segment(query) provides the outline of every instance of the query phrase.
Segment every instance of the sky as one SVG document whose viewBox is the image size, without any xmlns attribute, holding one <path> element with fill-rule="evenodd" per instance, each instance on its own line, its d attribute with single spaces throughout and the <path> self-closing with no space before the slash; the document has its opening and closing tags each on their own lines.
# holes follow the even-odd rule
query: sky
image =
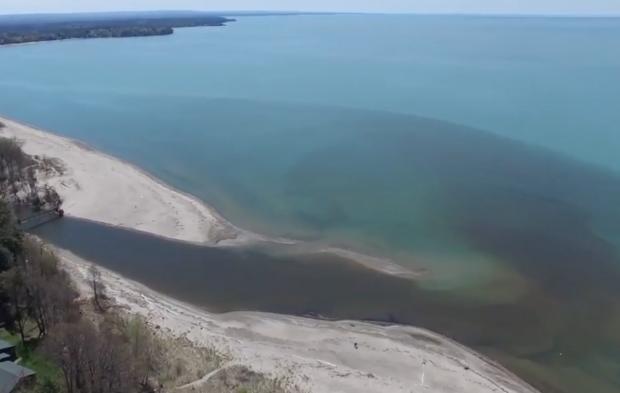
<svg viewBox="0 0 620 393">
<path fill-rule="evenodd" d="M 506 14 L 544 14 L 567 15 L 620 15 L 620 0 L 0 0 L 0 14 L 23 13 L 101 11 L 140 10 L 160 10 L 164 9 L 187 10 L 275 10 L 320 11 L 370 12 L 405 13 L 443 13 Z"/>
</svg>

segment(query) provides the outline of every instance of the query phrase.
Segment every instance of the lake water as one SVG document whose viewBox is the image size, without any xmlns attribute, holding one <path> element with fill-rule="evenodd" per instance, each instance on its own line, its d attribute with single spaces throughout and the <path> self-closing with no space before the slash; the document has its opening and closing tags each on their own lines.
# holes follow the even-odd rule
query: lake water
<svg viewBox="0 0 620 393">
<path fill-rule="evenodd" d="M 327 292 L 339 308 L 330 309 L 324 301 L 289 304 L 293 313 L 316 312 L 337 317 L 373 318 L 420 324 L 450 335 L 491 354 L 549 391 L 606 393 L 620 390 L 620 307 L 618 295 L 620 228 L 620 79 L 620 19 L 433 17 L 344 15 L 244 18 L 224 28 L 179 29 L 174 36 L 115 40 L 70 41 L 0 48 L 0 113 L 85 141 L 104 151 L 134 162 L 167 182 L 204 199 L 235 224 L 264 233 L 294 237 L 312 243 L 337 245 L 392 258 L 403 265 L 426 269 L 427 275 L 416 284 L 387 282 L 369 290 L 367 296 L 348 297 L 345 290 Z M 177 294 L 198 303 L 224 309 L 260 309 L 290 312 L 271 301 L 253 302 L 252 297 L 223 299 L 194 283 L 190 288 L 201 295 Z M 360 272 L 345 263 L 338 274 L 324 276 L 329 288 L 346 276 L 364 288 L 379 277 L 354 279 Z M 269 272 L 296 263 L 264 257 L 255 256 Z M 328 271 L 324 259 L 312 269 L 295 272 L 301 277 Z M 198 265 L 187 253 L 178 268 Z M 309 299 L 317 298 L 312 281 L 305 290 Z M 67 233 L 76 238 L 81 231 L 70 226 Z M 134 275 L 145 266 L 135 262 Z M 151 273 L 141 278 L 155 284 Z"/>
</svg>

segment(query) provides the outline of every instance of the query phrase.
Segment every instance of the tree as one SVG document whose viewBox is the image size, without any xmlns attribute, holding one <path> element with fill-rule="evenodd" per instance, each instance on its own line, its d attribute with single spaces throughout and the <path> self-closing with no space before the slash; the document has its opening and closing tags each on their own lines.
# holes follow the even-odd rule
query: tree
<svg viewBox="0 0 620 393">
<path fill-rule="evenodd" d="M 21 251 L 23 238 L 21 233 L 16 226 L 15 219 L 7 203 L 0 199 L 0 308 L 0 321 L 10 330 L 18 330 L 22 338 L 24 337 L 25 311 L 22 307 L 25 301 L 25 295 L 22 284 L 23 277 L 15 267 L 16 263 L 16 254 Z M 2 150 L 0 148 L 0 160 L 4 159 L 1 154 Z"/>
<path fill-rule="evenodd" d="M 17 227 L 15 218 L 7 203 L 1 200 L 0 201 L 0 245 L 10 253 L 12 258 L 20 251 L 23 239 L 23 236 Z"/>
<path fill-rule="evenodd" d="M 151 378 L 160 367 L 163 359 L 163 349 L 155 336 L 142 317 L 136 316 L 131 319 L 123 322 L 123 332 L 126 340 L 127 340 L 131 358 L 134 365 L 134 375 L 139 385 L 147 387 Z"/>
<path fill-rule="evenodd" d="M 99 269 L 93 264 L 89 267 L 89 275 L 90 279 L 91 287 L 93 291 L 93 300 L 97 309 L 101 312 L 105 312 L 104 302 L 106 298 L 106 289 L 101 279 L 101 273 Z"/>
<path fill-rule="evenodd" d="M 50 328 L 62 321 L 74 320 L 79 313 L 78 308 L 74 301 L 77 295 L 67 274 L 59 268 L 56 256 L 32 238 L 25 238 L 17 256 L 12 258 L 11 267 L 1 274 L 0 287 L 5 304 L 7 328 L 18 330 L 23 341 L 25 337 L 25 327 L 28 320 L 35 323 L 39 331 L 39 338 L 45 335 Z"/>
<path fill-rule="evenodd" d="M 4 285 L 0 281 L 0 322 L 4 322 L 10 329 L 13 325 L 12 314 L 9 306 L 10 302 L 10 298 Z M 7 270 L 12 266 L 13 260 L 13 254 L 6 248 L 0 245 L 0 275 Z"/>
<path fill-rule="evenodd" d="M 87 369 L 88 365 L 87 358 L 89 351 L 89 345 L 95 345 L 98 339 L 93 327 L 87 322 L 82 321 L 75 323 L 59 324 L 53 335 L 49 336 L 45 343 L 45 351 L 48 355 L 58 366 L 62 371 L 65 387 L 67 393 L 90 392 L 87 388 L 88 381 L 86 377 Z"/>
<path fill-rule="evenodd" d="M 24 272 L 24 281 L 28 294 L 28 316 L 35 321 L 39 330 L 39 337 L 44 336 L 50 327 L 62 321 L 67 321 L 75 317 L 78 311 L 74 301 L 77 295 L 67 274 L 58 267 L 58 259 L 54 254 L 37 241 L 31 238 L 25 238 L 23 250 L 18 260 Z"/>
<path fill-rule="evenodd" d="M 145 353 L 150 354 L 152 341 L 147 339 L 148 335 L 139 327 L 130 334 L 126 329 L 127 325 L 117 316 L 113 314 L 106 314 L 103 321 L 97 326 L 84 319 L 77 322 L 59 325 L 47 339 L 45 345 L 45 352 L 52 358 L 62 371 L 66 393 L 133 393 L 149 391 L 149 371 L 145 373 L 144 363 L 136 361 L 136 357 L 143 357 Z M 133 325 L 132 329 L 138 325 Z"/>
<path fill-rule="evenodd" d="M 25 343 L 25 330 L 27 318 L 28 300 L 28 294 L 23 273 L 19 267 L 15 266 L 1 274 L 0 278 L 0 282 L 4 291 L 7 295 L 8 301 L 8 306 L 10 317 L 9 326 L 15 326 L 20 335 L 21 341 Z"/>
</svg>

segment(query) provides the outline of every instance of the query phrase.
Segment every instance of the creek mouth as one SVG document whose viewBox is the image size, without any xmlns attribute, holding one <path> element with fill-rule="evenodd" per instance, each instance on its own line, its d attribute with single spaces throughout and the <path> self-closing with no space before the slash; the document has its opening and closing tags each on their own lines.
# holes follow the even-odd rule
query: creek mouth
<svg viewBox="0 0 620 393">
<path fill-rule="evenodd" d="M 47 241 L 167 295 L 214 312 L 245 311 L 259 311 L 334 319 L 350 319 L 415 325 L 436 331 L 491 356 L 531 383 L 541 388 L 548 385 L 540 377 L 540 372 L 558 375 L 558 367 L 590 367 L 592 354 L 604 354 L 610 362 L 618 359 L 608 340 L 618 299 L 617 290 L 610 292 L 608 286 L 617 276 L 609 278 L 610 270 L 592 269 L 583 277 L 584 270 L 569 267 L 558 278 L 551 290 L 562 294 L 563 300 L 542 291 L 534 293 L 508 304 L 477 304 L 459 299 L 446 293 L 424 289 L 416 281 L 383 274 L 341 257 L 327 253 L 290 256 L 265 247 L 234 247 L 228 248 L 199 246 L 74 218 L 66 217 L 35 228 L 32 232 Z M 560 289 L 562 281 L 574 290 Z M 542 268 L 552 277 L 558 273 Z M 583 276 L 566 281 L 573 274 Z"/>
</svg>

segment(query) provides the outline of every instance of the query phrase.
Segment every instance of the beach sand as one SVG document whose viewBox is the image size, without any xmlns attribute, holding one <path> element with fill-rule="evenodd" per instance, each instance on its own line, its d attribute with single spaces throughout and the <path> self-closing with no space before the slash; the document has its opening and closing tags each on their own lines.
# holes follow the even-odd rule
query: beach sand
<svg viewBox="0 0 620 393">
<path fill-rule="evenodd" d="M 165 185 L 142 170 L 128 163 L 90 148 L 82 143 L 28 126 L 5 118 L 0 118 L 5 127 L 0 130 L 0 136 L 16 138 L 23 144 L 22 148 L 29 155 L 53 158 L 61 161 L 64 167 L 64 173 L 38 179 L 55 188 L 63 200 L 63 209 L 71 216 L 146 232 L 173 239 L 195 243 L 212 244 L 223 242 L 248 242 L 253 236 L 233 226 L 222 218 L 212 209 L 197 199 Z"/>
<path fill-rule="evenodd" d="M 480 355 L 453 341 L 424 329 L 404 326 L 383 326 L 355 321 L 326 321 L 290 316 L 253 312 L 239 312 L 223 314 L 213 314 L 162 295 L 101 267 L 102 277 L 109 297 L 129 312 L 144 316 L 150 326 L 174 337 L 185 337 L 197 346 L 209 347 L 229 355 L 232 360 L 222 366 L 243 365 L 253 370 L 273 377 L 285 379 L 305 392 L 328 393 L 341 392 L 345 393 L 374 392 L 380 393 L 415 392 L 450 393 L 533 393 L 537 391 L 505 369 Z M 91 296 L 88 280 L 90 263 L 65 250 L 55 249 L 63 265 L 77 284 L 82 294 Z"/>
<path fill-rule="evenodd" d="M 252 312 L 214 314 L 169 298 L 105 269 L 101 269 L 108 292 L 115 302 L 133 312 L 144 316 L 151 325 L 175 336 L 185 336 L 197 346 L 208 346 L 229 354 L 232 362 L 275 377 L 287 378 L 307 392 L 390 392 L 481 393 L 492 392 L 515 393 L 534 393 L 534 389 L 506 370 L 476 353 L 446 338 L 422 329 L 400 326 L 383 326 L 353 321 L 332 322 L 289 316 Z M 68 215 L 147 232 L 173 239 L 211 245 L 235 245 L 266 240 L 258 235 L 236 228 L 199 200 L 165 185 L 135 166 L 96 151 L 78 142 L 0 117 L 6 127 L 0 129 L 0 136 L 16 138 L 23 142 L 23 150 L 30 155 L 45 156 L 61 160 L 64 167 L 63 173 L 51 175 L 40 180 L 54 187 L 64 200 L 63 206 Z M 65 250 L 56 249 L 63 263 L 83 293 L 88 293 L 87 274 L 90 263 Z M 316 252 L 331 252 L 355 258 L 359 262 L 390 274 L 405 275 L 411 274 L 394 264 L 338 249 L 324 249 Z"/>
</svg>

